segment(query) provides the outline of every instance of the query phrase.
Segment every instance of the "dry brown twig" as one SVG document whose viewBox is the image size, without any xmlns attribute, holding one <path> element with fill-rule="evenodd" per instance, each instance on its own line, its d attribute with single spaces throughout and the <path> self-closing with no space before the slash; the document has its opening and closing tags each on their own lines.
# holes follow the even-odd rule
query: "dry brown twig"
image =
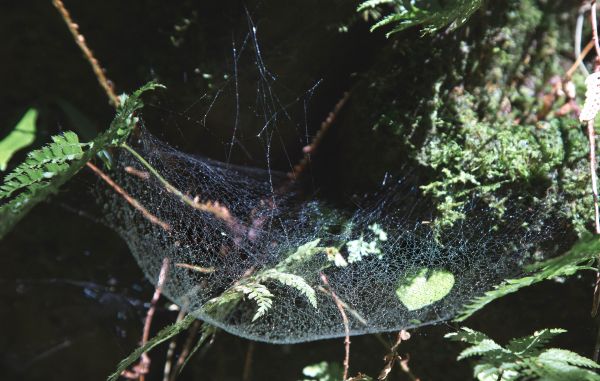
<svg viewBox="0 0 600 381">
<path fill-rule="evenodd" d="M 140 345 L 142 346 L 146 345 L 150 337 L 150 330 L 157 303 L 161 295 L 163 287 L 166 281 L 169 264 L 169 258 L 164 258 L 160 271 L 156 287 L 152 298 L 150 307 L 147 312 L 144 325 L 142 338 Z M 129 370 L 123 371 L 121 375 L 126 378 L 131 379 L 137 379 L 140 381 L 145 381 L 145 376 L 149 371 L 151 361 L 147 353 L 145 352 L 140 356 L 140 361 Z"/>
<path fill-rule="evenodd" d="M 409 368 L 408 363 L 410 358 L 408 354 L 403 356 L 398 354 L 398 349 L 401 343 L 401 342 L 409 340 L 411 336 L 409 332 L 405 330 L 398 331 L 397 339 L 394 345 L 390 348 L 390 352 L 384 357 L 385 365 L 377 379 L 381 381 L 386 380 L 390 373 L 393 368 L 393 363 L 398 362 L 400 369 L 409 377 L 411 381 L 419 381 L 419 378 L 415 376 Z"/>
<path fill-rule="evenodd" d="M 170 379 L 173 367 L 173 361 L 177 344 L 177 340 L 175 336 L 170 340 L 165 360 L 163 372 L 163 381 L 169 381 Z M 176 319 L 176 323 L 180 322 L 184 318 L 186 314 L 185 310 L 182 308 L 180 308 Z"/>
<path fill-rule="evenodd" d="M 343 373 L 343 381 L 348 379 L 349 366 L 350 348 L 350 342 L 349 321 L 347 316 L 342 302 L 337 295 L 330 286 L 327 278 L 325 274 L 321 273 L 320 276 L 323 283 L 328 288 L 329 292 L 333 299 L 339 311 L 342 318 L 345 334 L 345 338 L 344 342 L 345 346 L 345 355 L 343 365 L 344 370 Z"/>
<path fill-rule="evenodd" d="M 105 173 L 96 166 L 90 162 L 85 163 L 93 172 L 110 186 L 116 192 L 120 195 L 133 207 L 141 213 L 150 222 L 159 226 L 166 231 L 171 231 L 171 226 L 154 215 L 149 211 L 141 204 L 137 200 L 131 196 Z"/>
<path fill-rule="evenodd" d="M 242 381 L 249 381 L 251 380 L 252 370 L 253 358 L 254 356 L 255 344 L 252 340 L 248 344 L 248 346 L 244 363 L 244 365 L 242 377 Z"/>
<path fill-rule="evenodd" d="M 79 26 L 72 19 L 69 12 L 66 8 L 61 0 L 52 0 L 53 5 L 57 8 L 66 24 L 73 37 L 75 42 L 83 53 L 87 61 L 89 62 L 98 81 L 108 97 L 111 104 L 116 108 L 120 103 L 119 98 L 114 91 L 111 81 L 106 76 L 104 71 L 88 46 L 84 37 L 79 31 Z"/>
<path fill-rule="evenodd" d="M 194 342 L 201 327 L 203 323 L 196 319 L 192 325 L 189 331 L 181 352 L 179 356 L 175 366 L 172 371 L 169 380 L 171 381 L 175 381 L 178 375 L 185 364 L 186 360 L 191 353 Z"/>
<path fill-rule="evenodd" d="M 309 164 L 311 156 L 317 149 L 325 135 L 331 127 L 343 107 L 350 97 L 350 92 L 345 92 L 340 100 L 336 104 L 333 109 L 322 123 L 320 127 L 310 144 L 304 147 L 303 150 L 304 155 L 298 164 L 293 167 L 292 171 L 288 173 L 288 178 L 292 180 L 297 180 L 300 175 L 305 171 Z"/>
</svg>

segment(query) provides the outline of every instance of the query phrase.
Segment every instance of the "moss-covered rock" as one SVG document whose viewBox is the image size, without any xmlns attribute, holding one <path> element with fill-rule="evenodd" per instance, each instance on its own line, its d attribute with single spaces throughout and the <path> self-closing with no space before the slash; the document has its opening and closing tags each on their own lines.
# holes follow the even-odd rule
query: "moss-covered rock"
<svg viewBox="0 0 600 381">
<path fill-rule="evenodd" d="M 552 204 L 579 233 L 585 230 L 591 220 L 587 138 L 573 115 L 557 116 L 551 111 L 539 119 L 538 114 L 543 107 L 542 96 L 551 91 L 550 78 L 563 75 L 573 59 L 563 54 L 571 50 L 573 10 L 554 2 L 527 0 L 488 3 L 474 15 L 466 25 L 454 32 L 421 37 L 415 29 L 393 35 L 379 61 L 355 89 L 351 109 L 344 119 L 344 126 L 338 129 L 337 138 L 343 142 L 339 149 L 338 162 L 353 162 L 351 170 L 341 171 L 336 180 L 343 189 L 368 188 L 380 183 L 386 172 L 404 173 L 403 168 L 418 168 L 422 193 L 431 197 L 436 204 L 438 224 L 447 225 L 464 218 L 463 206 L 475 198 L 482 200 L 501 215 L 507 210 Z M 554 107 L 558 108 L 564 100 L 559 98 Z"/>
</svg>

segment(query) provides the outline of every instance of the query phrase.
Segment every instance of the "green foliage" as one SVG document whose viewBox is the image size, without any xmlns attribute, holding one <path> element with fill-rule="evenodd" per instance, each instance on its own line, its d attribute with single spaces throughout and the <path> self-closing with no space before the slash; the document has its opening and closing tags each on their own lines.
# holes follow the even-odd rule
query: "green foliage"
<svg viewBox="0 0 600 381">
<path fill-rule="evenodd" d="M 269 291 L 267 287 L 257 282 L 250 281 L 243 284 L 238 285 L 233 289 L 240 294 L 246 295 L 249 299 L 255 301 L 258 307 L 256 312 L 253 317 L 252 321 L 254 321 L 265 315 L 272 306 L 273 302 L 273 294 Z"/>
<path fill-rule="evenodd" d="M 469 347 L 460 353 L 458 360 L 476 357 L 480 358 L 474 368 L 474 377 L 481 381 L 502 381 L 535 380 L 556 381 L 583 380 L 596 381 L 600 380 L 600 375 L 589 369 L 600 369 L 600 365 L 589 359 L 567 350 L 553 348 L 549 349 L 543 348 L 554 336 L 567 331 L 560 329 L 544 329 L 526 337 L 511 340 L 505 347 L 498 344 L 484 334 L 468 328 L 463 328 L 459 331 L 444 336 L 454 341 L 469 343 Z"/>
<path fill-rule="evenodd" d="M 480 8 L 484 0 L 455 0 L 442 2 L 437 0 L 368 0 L 359 5 L 358 12 L 363 12 L 369 10 L 385 8 L 391 9 L 393 13 L 386 16 L 372 26 L 371 31 L 386 26 L 390 26 L 394 29 L 387 33 L 387 36 L 406 29 L 410 27 L 421 25 L 425 34 L 431 34 L 449 25 L 449 30 L 453 30 L 463 25 L 475 11 Z"/>
<path fill-rule="evenodd" d="M 25 190 L 44 186 L 54 177 L 68 169 L 69 163 L 82 157 L 84 152 L 83 149 L 84 145 L 80 143 L 77 135 L 72 132 L 68 131 L 61 135 L 51 137 L 53 142 L 37 150 L 32 151 L 28 153 L 26 161 L 21 164 L 5 177 L 4 182 L 0 187 L 0 199 L 5 199 L 17 192 Z"/>
<path fill-rule="evenodd" d="M 301 266 L 313 258 L 314 255 L 323 251 L 323 247 L 318 246 L 321 240 L 318 238 L 300 246 L 292 253 L 279 263 L 276 267 L 279 271 L 292 272 L 300 266 Z"/>
<path fill-rule="evenodd" d="M 382 259 L 383 255 L 381 248 L 379 246 L 381 242 L 387 241 L 387 234 L 378 224 L 374 224 L 369 227 L 370 232 L 374 235 L 373 239 L 369 241 L 365 241 L 362 234 L 358 239 L 349 241 L 345 244 L 348 251 L 348 263 L 352 263 L 360 261 L 364 258 L 371 255 L 375 255 L 378 259 Z"/>
<path fill-rule="evenodd" d="M 305 377 L 299 381 L 338 381 L 342 380 L 343 376 L 343 369 L 341 365 L 337 363 L 331 363 L 324 361 L 319 363 L 318 363 L 307 366 L 303 368 L 302 372 Z"/>
<path fill-rule="evenodd" d="M 4 203 L 0 205 L 0 238 L 7 234 L 18 221 L 22 218 L 36 205 L 58 191 L 60 187 L 75 175 L 90 160 L 97 154 L 108 147 L 118 146 L 125 141 L 137 123 L 137 118 L 133 113 L 143 107 L 141 96 L 143 92 L 162 86 L 155 83 L 149 83 L 136 91 L 130 96 L 121 96 L 122 102 L 109 129 L 88 143 L 80 143 L 77 135 L 72 132 L 66 132 L 62 135 L 54 136 L 51 143 L 46 146 L 28 153 L 26 160 L 5 177 L 4 183 L 0 187 L 0 200 L 5 199 Z"/>
<path fill-rule="evenodd" d="M 454 321 L 463 321 L 493 301 L 508 294 L 513 293 L 523 288 L 552 278 L 564 276 L 570 276 L 581 270 L 596 270 L 587 264 L 596 258 L 600 252 L 600 239 L 596 236 L 588 234 L 581 239 L 564 255 L 527 267 L 526 270 L 530 271 L 531 275 L 516 279 L 509 279 L 494 288 L 494 289 L 475 299 L 462 308 L 463 310 Z"/>
<path fill-rule="evenodd" d="M 311 305 L 315 308 L 317 308 L 317 300 L 315 290 L 301 277 L 297 275 L 288 273 L 284 273 L 274 269 L 270 269 L 262 273 L 260 279 L 265 281 L 271 279 L 276 280 L 282 284 L 289 287 L 296 289 L 298 291 L 308 299 Z"/>
<path fill-rule="evenodd" d="M 396 294 L 399 299 L 408 310 L 412 311 L 420 309 L 436 302 L 442 299 L 448 295 L 454 286 L 455 280 L 453 273 L 443 270 L 431 270 L 423 268 L 411 277 L 403 280 L 396 290 Z"/>
<path fill-rule="evenodd" d="M 36 123 L 38 112 L 35 108 L 29 108 L 10 133 L 0 141 L 0 171 L 5 171 L 9 161 L 16 152 L 32 144 L 35 139 L 36 129 Z"/>
<path fill-rule="evenodd" d="M 196 319 L 193 315 L 188 315 L 180 321 L 166 327 L 160 331 L 144 345 L 138 348 L 119 363 L 115 372 L 108 377 L 107 381 L 115 381 L 120 377 L 121 373 L 134 363 L 144 353 L 149 351 L 158 345 L 168 340 L 190 327 L 190 326 Z"/>
<path fill-rule="evenodd" d="M 474 197 L 484 197 L 500 216 L 504 213 L 506 198 L 499 190 L 509 184 L 520 183 L 524 184 L 543 181 L 560 166 L 565 155 L 560 126 L 554 122 L 542 130 L 534 125 L 516 125 L 512 116 L 505 114 L 491 114 L 482 118 L 476 113 L 477 103 L 475 96 L 464 92 L 454 98 L 450 111 L 455 117 L 451 120 L 446 118 L 438 120 L 439 132 L 428 137 L 416 159 L 423 165 L 439 172 L 437 179 L 422 187 L 425 194 L 429 194 L 439 201 L 437 209 L 442 217 L 436 223 L 441 226 L 447 226 L 465 217 L 462 211 L 466 203 Z"/>
<path fill-rule="evenodd" d="M 300 276 L 290 273 L 283 272 L 275 268 L 260 271 L 256 274 L 243 279 L 219 296 L 208 301 L 204 308 L 205 312 L 221 315 L 226 314 L 238 303 L 246 296 L 250 300 L 254 301 L 258 307 L 252 319 L 253 322 L 264 316 L 271 308 L 274 302 L 274 295 L 264 283 L 271 281 L 276 281 L 287 287 L 293 288 L 306 298 L 313 307 L 317 309 L 317 300 L 315 290 Z M 311 247 L 305 245 L 305 249 Z"/>
<path fill-rule="evenodd" d="M 565 101 L 560 97 L 544 120 L 538 120 L 542 95 L 551 92 L 550 76 L 562 73 L 569 64 L 557 52 L 567 48 L 571 32 L 560 19 L 564 16 L 562 7 L 532 0 L 517 2 L 485 2 L 489 12 L 480 12 L 471 22 L 474 28 L 463 28 L 453 36 L 442 34 L 419 43 L 398 39 L 388 50 L 388 56 L 369 73 L 364 95 L 358 103 L 363 105 L 356 115 L 367 115 L 374 128 L 355 132 L 348 136 L 348 158 L 358 155 L 365 147 L 357 143 L 369 139 L 390 149 L 376 152 L 368 151 L 369 163 L 360 173 L 373 173 L 380 177 L 380 167 L 391 168 L 399 162 L 422 166 L 423 190 L 432 200 L 437 210 L 433 223 L 438 227 L 449 226 L 464 218 L 465 205 L 475 198 L 493 208 L 501 218 L 506 211 L 539 207 L 542 201 L 554 200 L 548 209 L 560 210 L 573 224 L 578 233 L 582 234 L 592 217 L 591 197 L 588 190 L 590 182 L 586 156 L 588 152 L 586 136 L 579 127 L 579 122 L 567 115 L 559 117 L 552 113 Z M 380 8 L 404 6 L 401 0 L 367 3 Z M 525 194 L 518 206 L 512 201 Z M 345 177 L 360 184 L 349 172 Z M 398 96 L 397 88 L 408 89 Z M 445 5 L 449 6 L 457 2 L 449 1 Z"/>
</svg>

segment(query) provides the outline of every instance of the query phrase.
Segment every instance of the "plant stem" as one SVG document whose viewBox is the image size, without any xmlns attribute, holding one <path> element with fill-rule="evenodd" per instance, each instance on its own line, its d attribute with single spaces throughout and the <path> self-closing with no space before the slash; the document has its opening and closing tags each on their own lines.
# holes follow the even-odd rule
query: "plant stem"
<svg viewBox="0 0 600 381">
<path fill-rule="evenodd" d="M 141 164 L 164 186 L 166 190 L 172 193 L 184 203 L 195 209 L 213 214 L 216 217 L 222 220 L 235 229 L 241 228 L 232 216 L 227 208 L 217 203 L 205 202 L 199 202 L 189 197 L 169 182 L 143 157 L 136 151 L 126 143 L 122 143 L 121 147 L 130 153 Z"/>
<path fill-rule="evenodd" d="M 122 188 L 117 184 L 106 174 L 93 164 L 90 161 L 85 164 L 98 176 L 110 186 L 119 194 L 133 207 L 141 213 L 148 220 L 152 223 L 157 225 L 166 231 L 169 231 L 171 228 L 169 224 L 161 220 L 150 212 L 142 205 L 135 199 L 131 196 Z"/>
<path fill-rule="evenodd" d="M 344 327 L 345 334 L 345 338 L 344 342 L 345 346 L 345 355 L 343 365 L 344 369 L 343 374 L 343 379 L 344 381 L 348 379 L 349 366 L 350 348 L 350 342 L 349 321 L 344 308 L 341 301 L 337 295 L 330 286 L 327 278 L 325 274 L 321 273 L 320 275 L 322 281 L 327 287 L 341 315 Z"/>
<path fill-rule="evenodd" d="M 145 346 L 150 337 L 150 329 L 154 314 L 156 309 L 156 305 L 161 295 L 164 284 L 166 281 L 169 265 L 169 261 L 168 257 L 165 257 L 162 264 L 158 278 L 157 284 L 151 301 L 151 305 L 147 312 L 143 332 L 141 343 L 141 346 Z M 139 380 L 144 381 L 145 377 L 149 370 L 150 363 L 150 359 L 146 351 L 141 356 L 140 364 L 143 364 L 142 369 L 145 371 L 140 374 Z"/>
<path fill-rule="evenodd" d="M 106 77 L 104 71 L 88 46 L 83 35 L 79 33 L 78 26 L 72 19 L 69 12 L 66 8 L 61 0 L 53 0 L 52 2 L 61 15 L 73 37 L 75 42 L 79 47 L 83 53 L 85 58 L 90 64 L 99 83 L 104 90 L 110 102 L 114 107 L 118 107 L 120 103 L 119 97 L 116 95 L 112 86 L 112 82 Z"/>
</svg>

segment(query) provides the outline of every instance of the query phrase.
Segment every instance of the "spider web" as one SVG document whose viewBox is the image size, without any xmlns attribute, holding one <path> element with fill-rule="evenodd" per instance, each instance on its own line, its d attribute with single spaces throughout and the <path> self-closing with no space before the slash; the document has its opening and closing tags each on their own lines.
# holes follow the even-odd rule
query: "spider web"
<svg viewBox="0 0 600 381">
<path fill-rule="evenodd" d="M 541 212 L 522 209 L 520 201 L 500 218 L 480 200 L 473 200 L 464 210 L 466 217 L 450 227 L 436 228 L 432 225 L 434 205 L 418 191 L 418 178 L 411 173 L 385 182 L 380 188 L 352 203 L 320 198 L 310 185 L 312 178 L 304 172 L 301 182 L 273 169 L 273 151 L 277 145 L 291 171 L 294 162 L 289 157 L 283 136 L 290 133 L 302 148 L 311 138 L 306 120 L 307 106 L 318 82 L 301 96 L 286 102 L 276 94 L 277 77 L 267 69 L 258 41 L 256 27 L 248 17 L 250 32 L 240 44 L 233 44 L 232 75 L 226 83 L 205 99 L 207 116 L 220 101 L 235 107 L 230 139 L 224 141 L 225 161 L 221 162 L 181 152 L 141 128 L 131 145 L 182 195 L 170 190 L 129 152 L 119 152 L 112 174 L 120 185 L 152 214 L 168 225 L 169 229 L 156 225 L 110 189 L 101 190 L 100 198 L 107 223 L 121 235 L 149 280 L 156 284 L 163 260 L 168 257 L 170 270 L 162 292 L 175 303 L 198 318 L 239 336 L 272 343 L 292 343 L 344 336 L 344 325 L 334 293 L 347 313 L 351 335 L 406 329 L 452 318 L 466 302 L 486 291 L 506 277 L 516 274 L 550 233 Z M 250 123 L 240 110 L 248 106 L 240 87 L 239 62 L 244 51 L 251 51 L 255 69 L 254 122 Z M 235 148 L 249 152 L 243 145 L 249 134 L 263 149 L 262 169 L 232 164 Z M 303 121 L 297 123 L 292 110 L 300 109 Z"/>
</svg>

